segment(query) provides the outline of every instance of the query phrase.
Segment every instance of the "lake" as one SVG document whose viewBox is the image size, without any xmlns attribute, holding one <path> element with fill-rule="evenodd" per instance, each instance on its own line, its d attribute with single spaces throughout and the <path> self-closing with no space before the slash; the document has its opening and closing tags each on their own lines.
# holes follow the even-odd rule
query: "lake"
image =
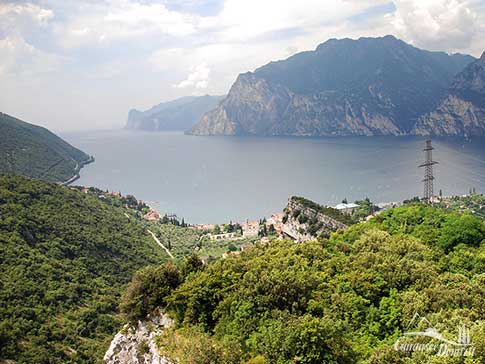
<svg viewBox="0 0 485 364">
<path fill-rule="evenodd" d="M 219 223 L 261 218 L 275 212 L 281 212 L 290 196 L 297 195 L 306 197 L 322 204 L 334 205 L 347 198 L 349 202 L 367 197 L 376 202 L 398 201 L 422 194 L 423 170 L 416 167 L 424 160 L 424 138 L 410 137 L 341 137 L 337 138 L 247 137 L 209 137 L 187 136 L 178 132 L 156 133 L 117 130 L 68 133 L 62 135 L 66 140 L 96 158 L 96 162 L 81 169 L 81 178 L 74 183 L 133 195 L 147 202 L 162 213 L 174 213 L 192 223 Z M 468 193 L 473 186 L 479 192 L 485 191 L 485 141 L 481 139 L 468 141 L 461 139 L 441 138 L 433 139 L 434 157 L 439 163 L 435 168 L 435 194 L 441 189 L 445 195 Z"/>
</svg>

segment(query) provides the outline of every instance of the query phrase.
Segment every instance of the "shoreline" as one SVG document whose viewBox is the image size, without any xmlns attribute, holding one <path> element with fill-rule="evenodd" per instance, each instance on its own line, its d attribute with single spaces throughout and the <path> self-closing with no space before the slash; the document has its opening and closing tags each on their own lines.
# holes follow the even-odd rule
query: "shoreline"
<svg viewBox="0 0 485 364">
<path fill-rule="evenodd" d="M 81 162 L 77 162 L 77 165 L 75 169 L 75 174 L 71 177 L 65 181 L 61 182 L 57 182 L 61 185 L 66 186 L 72 185 L 71 184 L 80 178 L 80 172 L 83 167 L 87 165 L 95 162 L 95 160 L 94 156 L 89 156 L 89 158 L 85 161 Z"/>
</svg>

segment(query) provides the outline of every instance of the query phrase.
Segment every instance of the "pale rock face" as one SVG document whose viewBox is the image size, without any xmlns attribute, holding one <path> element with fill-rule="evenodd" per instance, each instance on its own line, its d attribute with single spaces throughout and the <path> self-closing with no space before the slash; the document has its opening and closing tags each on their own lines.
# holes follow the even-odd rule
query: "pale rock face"
<svg viewBox="0 0 485 364">
<path fill-rule="evenodd" d="M 285 86 L 272 84 L 267 81 L 252 74 L 248 73 L 239 76 L 226 99 L 222 101 L 218 107 L 204 115 L 200 122 L 193 127 L 190 133 L 197 135 L 265 135 L 270 136 L 283 135 L 306 136 L 359 135 L 398 135 L 403 134 L 392 119 L 382 113 L 373 111 L 367 104 L 355 102 L 332 92 L 324 92 L 312 95 L 295 94 Z"/>
<path fill-rule="evenodd" d="M 282 232 L 296 241 L 301 242 L 313 240 L 319 236 L 328 235 L 332 232 L 342 229 L 346 229 L 348 226 L 309 207 L 303 205 L 293 199 L 290 199 L 286 208 L 285 209 L 285 214 L 287 218 L 286 222 L 282 225 Z M 299 222 L 298 218 L 293 217 L 294 211 L 299 211 L 299 215 L 306 215 L 308 222 L 304 223 Z M 313 220 L 314 223 L 318 224 L 319 228 L 313 235 L 310 231 L 310 224 Z"/>
<path fill-rule="evenodd" d="M 414 130 L 414 134 L 418 135 L 475 136 L 480 136 L 484 134 L 485 130 L 485 108 L 481 108 L 468 101 L 462 99 L 455 95 L 448 95 L 440 104 L 437 109 L 419 120 Z"/>
<path fill-rule="evenodd" d="M 127 324 L 123 330 L 116 334 L 111 343 L 109 348 L 104 357 L 105 364 L 171 364 L 172 362 L 166 358 L 159 355 L 155 339 L 159 335 L 167 328 L 173 325 L 173 321 L 166 315 L 162 313 L 158 313 L 144 321 L 139 321 L 137 327 L 131 327 Z"/>
</svg>

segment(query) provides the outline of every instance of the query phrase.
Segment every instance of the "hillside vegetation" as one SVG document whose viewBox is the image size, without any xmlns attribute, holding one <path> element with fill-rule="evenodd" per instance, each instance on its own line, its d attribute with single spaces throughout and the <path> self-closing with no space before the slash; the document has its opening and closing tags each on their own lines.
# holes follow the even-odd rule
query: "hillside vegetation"
<svg viewBox="0 0 485 364">
<path fill-rule="evenodd" d="M 114 333 L 120 329 L 121 322 L 116 315 L 120 293 L 135 271 L 148 264 L 159 264 L 166 259 L 165 253 L 155 244 L 142 225 L 134 219 L 128 219 L 121 209 L 106 204 L 93 195 L 81 193 L 68 188 L 20 177 L 5 176 L 0 178 L 0 361 L 10 359 L 20 363 L 38 364 L 49 363 L 100 363 Z"/>
<path fill-rule="evenodd" d="M 90 156 L 72 146 L 48 130 L 44 128 L 27 123 L 6 114 L 0 113 L 0 175 L 5 174 L 11 174 L 25 176 L 52 182 L 64 182 L 75 176 L 83 165 L 91 161 Z"/>
<path fill-rule="evenodd" d="M 207 266 L 192 264 L 195 269 L 176 274 L 171 266 L 154 269 L 153 279 L 148 271 L 136 277 L 124 299 L 124 307 L 136 307 L 140 299 L 162 306 L 176 319 L 178 326 L 165 332 L 158 340 L 160 351 L 171 358 L 178 358 L 184 363 L 299 363 L 316 364 L 327 363 L 406 364 L 411 359 L 414 364 L 479 364 L 485 361 L 485 225 L 481 218 L 467 213 L 455 213 L 421 205 L 410 205 L 385 212 L 369 222 L 354 225 L 343 232 L 335 233 L 328 239 L 298 244 L 291 242 L 274 242 L 248 249 L 239 256 L 219 260 Z M 411 353 L 394 350 L 393 344 L 402 336 L 415 313 L 427 318 L 440 333 L 451 340 L 456 340 L 459 324 L 468 327 L 475 352 L 473 357 L 464 358 L 432 355 L 437 353 Z M 175 279 L 163 280 L 173 276 L 186 277 L 178 287 L 167 291 L 167 287 L 175 287 Z M 424 331 L 423 322 L 419 322 L 419 329 Z M 145 292 L 144 285 L 151 288 Z"/>
</svg>

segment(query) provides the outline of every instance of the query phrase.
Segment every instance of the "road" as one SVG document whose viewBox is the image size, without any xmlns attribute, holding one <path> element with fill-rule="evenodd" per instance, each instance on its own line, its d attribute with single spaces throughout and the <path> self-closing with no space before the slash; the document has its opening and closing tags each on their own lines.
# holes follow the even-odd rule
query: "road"
<svg viewBox="0 0 485 364">
<path fill-rule="evenodd" d="M 148 229 L 147 230 L 151 235 L 153 238 L 157 243 L 157 244 L 161 246 L 172 259 L 176 259 L 175 258 L 171 253 L 161 242 L 156 236 L 153 232 Z"/>
</svg>

